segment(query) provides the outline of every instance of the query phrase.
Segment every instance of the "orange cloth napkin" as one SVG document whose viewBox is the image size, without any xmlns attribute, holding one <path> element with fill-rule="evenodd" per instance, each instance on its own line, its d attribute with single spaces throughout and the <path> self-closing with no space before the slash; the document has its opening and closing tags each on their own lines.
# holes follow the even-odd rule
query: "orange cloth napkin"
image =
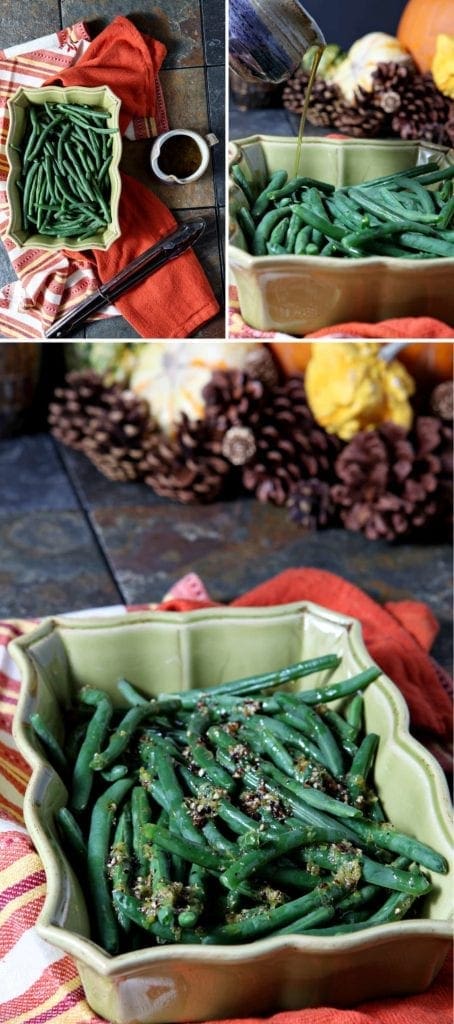
<svg viewBox="0 0 454 1024">
<path fill-rule="evenodd" d="M 398 339 L 411 338 L 425 339 L 446 338 L 454 338 L 454 329 L 447 324 L 437 319 L 429 317 L 404 317 L 385 320 L 375 323 L 349 322 L 330 326 L 307 335 L 306 337 L 340 337 L 384 339 L 394 338 Z"/>
<path fill-rule="evenodd" d="M 141 34 L 127 18 L 119 15 L 91 44 L 76 65 L 45 82 L 70 86 L 91 86 L 108 85 L 121 101 L 120 128 L 123 132 L 129 122 L 137 117 L 155 117 L 160 97 L 158 73 L 167 51 L 162 43 Z M 193 251 L 188 250 L 114 303 L 142 338 L 185 338 L 218 313 L 220 308 L 209 283 Z M 162 202 L 147 187 L 123 173 L 119 213 L 121 237 L 106 251 L 95 250 L 90 254 L 101 282 L 105 283 L 121 269 L 175 227 L 177 221 Z M 79 262 L 86 263 L 87 256 L 82 254 Z"/>
</svg>

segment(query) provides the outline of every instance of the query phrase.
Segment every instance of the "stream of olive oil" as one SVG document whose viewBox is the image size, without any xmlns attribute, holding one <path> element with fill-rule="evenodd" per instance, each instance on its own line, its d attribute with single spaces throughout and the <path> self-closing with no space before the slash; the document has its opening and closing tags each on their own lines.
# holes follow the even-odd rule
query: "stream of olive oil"
<svg viewBox="0 0 454 1024">
<path fill-rule="evenodd" d="M 309 105 L 312 91 L 318 67 L 324 50 L 324 46 L 320 46 L 315 53 L 308 83 L 306 91 L 299 129 L 295 161 L 294 176 L 298 176 L 300 168 L 303 142 L 303 138 Z"/>
</svg>

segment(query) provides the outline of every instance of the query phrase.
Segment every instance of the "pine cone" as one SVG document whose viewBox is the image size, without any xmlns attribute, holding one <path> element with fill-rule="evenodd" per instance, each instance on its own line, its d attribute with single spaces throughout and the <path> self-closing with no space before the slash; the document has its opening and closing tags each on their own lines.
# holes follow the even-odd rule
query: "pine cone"
<svg viewBox="0 0 454 1024">
<path fill-rule="evenodd" d="M 345 133 L 354 137 L 374 137 L 383 132 L 387 123 L 387 115 L 384 109 L 375 104 L 371 93 L 366 91 L 362 87 L 358 87 L 355 93 L 355 102 L 350 105 L 341 97 L 334 105 L 332 124 L 337 128 Z"/>
<path fill-rule="evenodd" d="M 206 420 L 192 421 L 182 413 L 175 437 L 171 440 L 161 434 L 145 454 L 141 464 L 141 471 L 145 481 L 158 495 L 185 503 L 209 503 L 216 499 L 223 489 L 231 472 L 231 466 L 222 454 L 222 432 Z"/>
<path fill-rule="evenodd" d="M 265 384 L 259 379 L 242 370 L 217 370 L 212 373 L 210 381 L 203 389 L 203 397 L 205 404 L 205 417 L 211 423 L 216 424 L 217 429 L 224 432 L 233 426 L 246 426 L 252 430 L 258 423 L 268 390 Z"/>
<path fill-rule="evenodd" d="M 310 478 L 329 480 L 335 455 L 340 449 L 340 441 L 324 432 L 315 421 L 307 404 L 302 377 L 296 376 L 289 379 L 282 385 L 270 390 L 260 411 L 259 417 L 254 425 L 250 424 L 255 442 L 255 452 L 243 468 L 242 481 L 246 490 L 253 491 L 259 501 L 285 505 L 293 487 L 302 480 Z"/>
<path fill-rule="evenodd" d="M 435 517 L 445 499 L 440 492 L 443 471 L 442 458 L 443 440 L 440 421 L 431 417 L 418 417 L 411 435 L 392 423 L 386 423 L 374 431 L 358 433 L 340 454 L 336 461 L 335 469 L 340 482 L 332 487 L 331 494 L 346 528 L 363 532 L 368 538 L 393 540 L 398 536 L 408 535 L 427 526 Z"/>
<path fill-rule="evenodd" d="M 373 87 L 371 99 L 376 107 L 390 116 L 390 125 L 393 132 L 404 139 L 422 140 L 446 145 L 450 145 L 450 131 L 448 124 L 450 113 L 450 101 L 437 88 L 430 72 L 423 74 L 404 64 L 391 62 L 379 64 L 373 75 Z"/>
<path fill-rule="evenodd" d="M 430 399 L 430 404 L 431 408 L 435 414 L 448 423 L 452 424 L 454 416 L 454 390 L 452 381 L 446 380 L 437 385 L 432 392 Z"/>
<path fill-rule="evenodd" d="M 341 98 L 341 93 L 337 86 L 331 84 L 326 80 L 320 77 L 315 80 L 308 109 L 307 119 L 311 125 L 326 127 L 332 125 L 336 104 Z M 309 75 L 303 72 L 298 72 L 288 80 L 283 91 L 283 104 L 285 108 L 294 113 L 301 114 L 303 109 L 309 80 Z"/>
<path fill-rule="evenodd" d="M 80 450 L 83 446 L 87 428 L 87 421 L 92 414 L 87 410 L 96 409 L 102 400 L 105 389 L 103 377 L 94 371 L 73 371 L 65 376 L 65 387 L 56 388 L 48 410 L 48 420 L 53 436 L 69 447 Z"/>
<path fill-rule="evenodd" d="M 301 526 L 312 529 L 324 527 L 331 523 L 334 516 L 334 505 L 332 500 L 330 484 L 316 478 L 301 481 L 291 490 L 288 504 L 291 519 Z"/>
<path fill-rule="evenodd" d="M 66 376 L 66 387 L 56 389 L 53 402 L 49 405 L 49 422 L 52 434 L 66 445 L 83 451 L 103 475 L 116 482 L 140 479 L 139 465 L 145 451 L 156 434 L 157 427 L 150 413 L 148 403 L 139 398 L 131 391 L 123 389 L 120 384 L 106 384 L 102 376 L 92 371 L 74 371 Z"/>
</svg>

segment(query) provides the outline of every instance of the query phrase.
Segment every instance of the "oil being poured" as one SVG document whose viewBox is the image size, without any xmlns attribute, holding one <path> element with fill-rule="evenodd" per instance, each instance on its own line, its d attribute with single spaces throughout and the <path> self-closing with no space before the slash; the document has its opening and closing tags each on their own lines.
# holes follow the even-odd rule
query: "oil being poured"
<svg viewBox="0 0 454 1024">
<path fill-rule="evenodd" d="M 300 170 L 304 132 L 311 95 L 319 64 L 324 50 L 324 46 L 319 46 L 315 52 L 313 60 L 303 106 L 299 128 L 294 171 L 294 177 L 298 176 Z"/>
</svg>

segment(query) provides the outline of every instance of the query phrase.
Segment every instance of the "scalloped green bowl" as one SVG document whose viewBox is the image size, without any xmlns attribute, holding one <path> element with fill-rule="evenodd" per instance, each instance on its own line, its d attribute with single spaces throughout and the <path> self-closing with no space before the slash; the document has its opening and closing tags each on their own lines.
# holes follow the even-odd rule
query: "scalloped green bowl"
<svg viewBox="0 0 454 1024">
<path fill-rule="evenodd" d="M 237 285 L 242 317 L 247 324 L 262 331 L 276 331 L 298 336 L 347 321 L 374 322 L 394 317 L 431 316 L 450 323 L 454 323 L 454 258 L 445 258 L 416 260 L 374 256 L 355 259 L 339 259 L 323 256 L 254 256 L 247 252 L 244 237 L 236 219 L 238 209 L 247 202 L 241 190 L 231 178 L 229 192 L 230 234 L 229 261 L 232 282 Z M 426 143 L 373 139 L 340 139 L 307 137 L 304 141 L 302 155 L 302 173 L 337 186 L 355 184 L 434 160 L 441 166 L 454 164 L 454 150 Z M 296 152 L 296 138 L 256 135 L 230 143 L 230 166 L 238 162 L 246 177 L 263 188 L 272 171 L 282 167 L 292 177 Z"/>
<path fill-rule="evenodd" d="M 70 87 L 49 86 L 37 88 L 20 87 L 8 103 L 10 121 L 6 145 L 6 151 L 9 167 L 7 182 L 7 193 L 10 215 L 8 234 L 22 248 L 37 248 L 77 250 L 94 249 L 107 250 L 121 234 L 118 215 L 121 186 L 119 167 L 122 149 L 121 135 L 118 130 L 112 137 L 112 157 L 109 170 L 111 188 L 110 209 L 110 220 L 105 228 L 78 242 L 73 238 L 35 233 L 31 235 L 23 228 L 21 198 L 17 185 L 21 169 L 20 154 L 16 151 L 24 136 L 27 109 L 31 104 L 38 105 L 48 102 L 86 104 L 109 112 L 108 127 L 118 129 L 121 102 L 109 87 Z"/>
<path fill-rule="evenodd" d="M 315 675 L 299 682 L 306 688 L 353 674 L 372 664 L 357 621 L 307 602 L 267 608 L 217 608 L 182 614 L 159 612 L 137 613 L 109 619 L 62 618 L 45 620 L 36 630 L 12 642 L 9 649 L 22 674 L 22 687 L 14 724 L 14 739 L 34 771 L 25 798 L 25 822 L 46 870 L 47 896 L 36 928 L 43 938 L 74 957 L 91 1008 L 114 1024 L 158 1024 L 269 1014 L 275 1011 L 321 1005 L 352 1006 L 364 1000 L 423 991 L 430 985 L 450 949 L 453 874 L 433 876 L 434 888 L 423 905 L 421 918 L 368 928 L 359 933 L 326 938 L 298 935 L 272 937 L 234 947 L 160 946 L 109 957 L 90 937 L 89 910 L 79 884 L 59 845 L 54 820 L 55 811 L 67 801 L 67 789 L 38 750 L 28 719 L 37 710 L 61 738 L 64 716 L 73 692 L 86 683 L 115 694 L 115 682 L 122 675 L 148 693 L 208 686 L 330 652 L 342 654 L 342 664 L 329 674 Z M 453 864 L 449 795 L 442 770 L 429 753 L 408 734 L 408 709 L 397 687 L 382 674 L 365 692 L 366 727 L 381 736 L 374 778 L 387 815 L 396 826 L 437 848 Z"/>
</svg>

